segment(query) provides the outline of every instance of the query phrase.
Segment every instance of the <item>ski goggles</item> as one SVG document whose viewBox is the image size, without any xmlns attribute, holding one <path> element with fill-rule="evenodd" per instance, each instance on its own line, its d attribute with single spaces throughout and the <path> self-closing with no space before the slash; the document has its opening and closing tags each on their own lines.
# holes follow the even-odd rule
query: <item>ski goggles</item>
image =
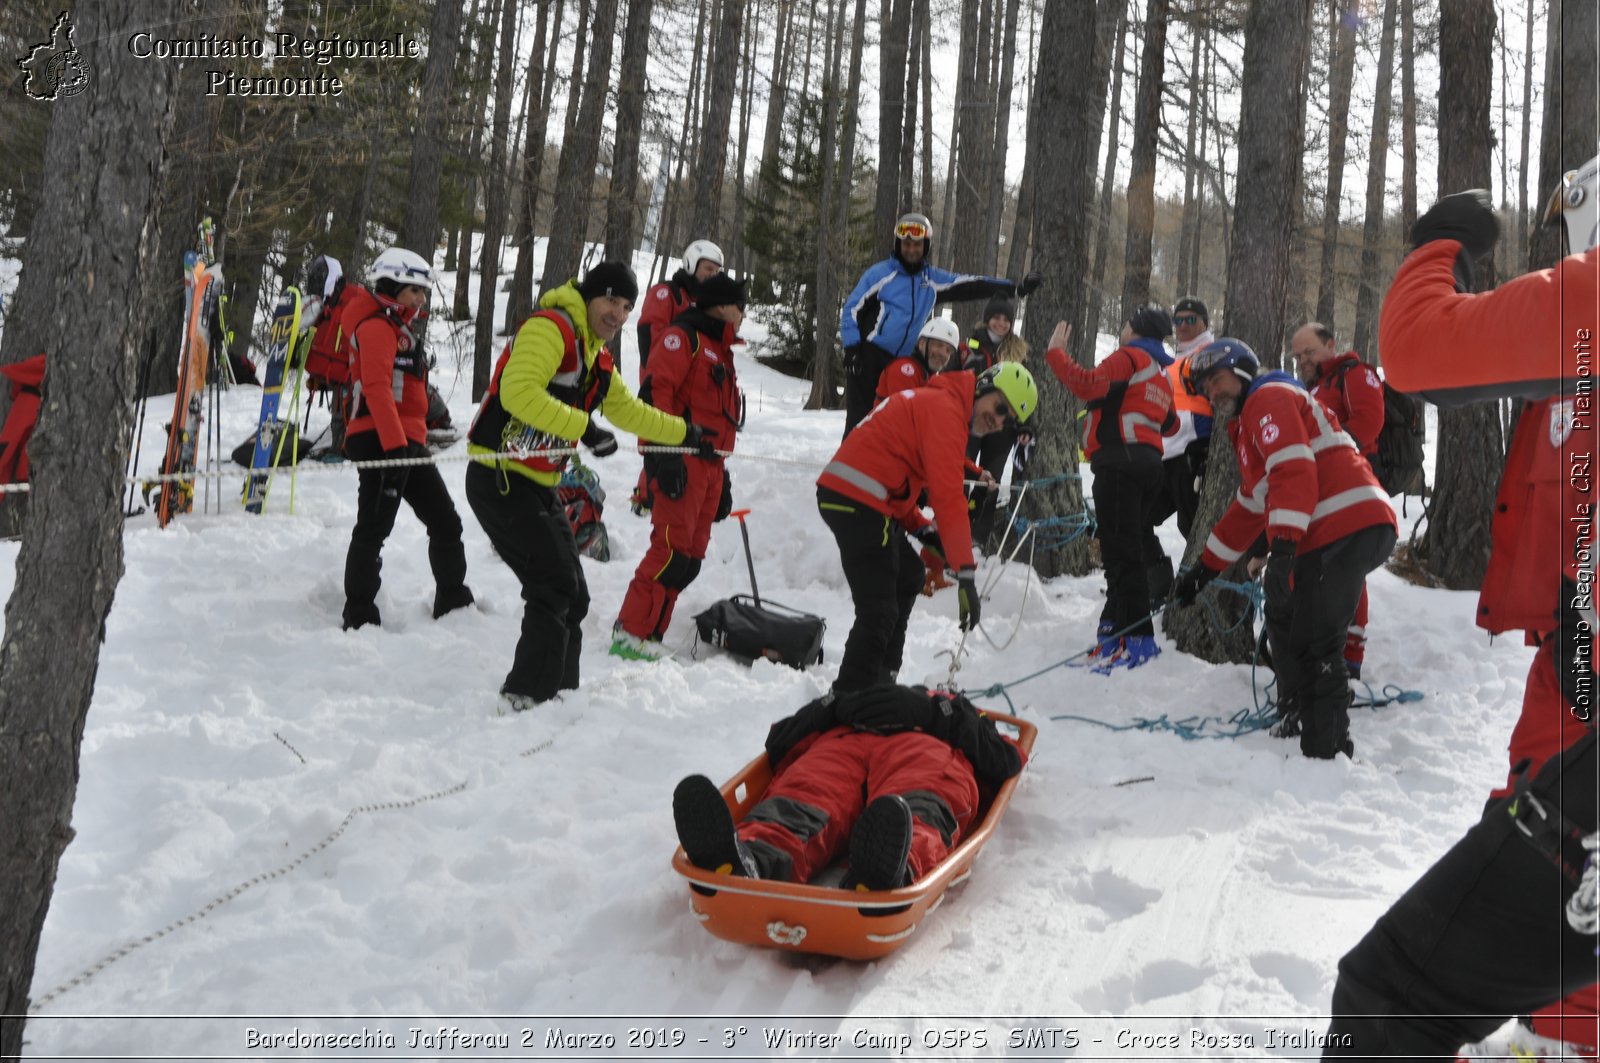
<svg viewBox="0 0 1600 1063">
<path fill-rule="evenodd" d="M 898 239 L 911 239 L 924 240 L 928 238 L 929 231 L 927 226 L 922 223 L 914 221 L 902 221 L 896 226 L 895 234 Z"/>
</svg>

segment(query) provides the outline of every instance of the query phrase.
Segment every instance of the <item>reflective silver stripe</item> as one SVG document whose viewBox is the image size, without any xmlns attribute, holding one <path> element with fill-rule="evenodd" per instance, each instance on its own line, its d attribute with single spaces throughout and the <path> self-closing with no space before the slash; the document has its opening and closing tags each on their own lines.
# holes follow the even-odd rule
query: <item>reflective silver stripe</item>
<svg viewBox="0 0 1600 1063">
<path fill-rule="evenodd" d="M 846 464 L 836 460 L 829 463 L 824 470 L 824 474 L 830 474 L 864 491 L 871 497 L 880 501 L 887 501 L 890 493 L 886 487 L 866 474 Z"/>
<path fill-rule="evenodd" d="M 1294 528 L 1303 531 L 1308 528 L 1313 517 L 1301 511 L 1281 509 L 1275 509 L 1268 512 L 1267 519 L 1269 526 L 1277 526 Z"/>
<path fill-rule="evenodd" d="M 1348 634 L 1364 639 L 1366 634 L 1364 626 L 1352 624 L 1347 629 Z"/>
<path fill-rule="evenodd" d="M 1392 505 L 1387 495 L 1377 486 L 1365 484 L 1355 488 L 1341 492 L 1319 502 L 1312 513 L 1313 519 L 1321 519 L 1333 513 L 1370 501 L 1380 501 L 1392 510 Z"/>
<path fill-rule="evenodd" d="M 1236 502 L 1247 511 L 1259 515 L 1265 511 L 1264 501 L 1255 497 L 1245 495 L 1241 487 L 1236 493 Z"/>
<path fill-rule="evenodd" d="M 1352 437 L 1342 430 L 1316 436 L 1310 444 L 1312 451 L 1319 453 L 1328 449 L 1343 447 L 1351 449 L 1358 449 Z"/>
<path fill-rule="evenodd" d="M 1138 425 L 1143 424 L 1159 435 L 1161 430 L 1161 424 L 1142 414 L 1136 413 L 1124 413 L 1121 418 L 1121 429 L 1124 442 L 1131 444 L 1137 442 L 1135 430 Z"/>
<path fill-rule="evenodd" d="M 1268 472 L 1281 463 L 1293 460 L 1301 460 L 1314 461 L 1314 455 L 1311 447 L 1304 444 L 1293 444 L 1274 452 L 1267 460 L 1265 467 Z"/>
<path fill-rule="evenodd" d="M 1152 360 L 1143 368 L 1137 371 L 1129 378 L 1128 383 L 1131 391 L 1132 385 L 1143 382 L 1159 375 L 1165 375 L 1165 370 Z"/>
<path fill-rule="evenodd" d="M 878 295 L 899 273 L 892 269 L 879 281 L 866 290 L 853 308 L 849 311 L 853 320 L 856 320 L 859 335 L 859 323 L 858 316 L 861 308 L 870 299 Z M 876 340 L 885 317 L 881 310 L 869 334 L 861 335 L 861 340 L 865 342 L 871 342 Z"/>
<path fill-rule="evenodd" d="M 1225 562 L 1230 564 L 1241 556 L 1244 551 L 1233 549 L 1224 544 L 1213 531 L 1207 540 L 1206 549 Z"/>
<path fill-rule="evenodd" d="M 561 386 L 576 386 L 580 381 L 580 374 L 575 370 L 573 371 L 556 373 L 550 380 L 550 385 Z"/>
</svg>

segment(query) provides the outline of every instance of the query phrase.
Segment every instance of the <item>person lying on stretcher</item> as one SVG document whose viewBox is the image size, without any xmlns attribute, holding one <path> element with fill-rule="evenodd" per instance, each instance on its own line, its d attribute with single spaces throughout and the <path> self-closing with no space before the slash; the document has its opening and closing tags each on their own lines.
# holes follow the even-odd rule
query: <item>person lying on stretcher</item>
<svg viewBox="0 0 1600 1063">
<path fill-rule="evenodd" d="M 911 884 L 938 865 L 960 840 L 979 811 L 979 782 L 994 788 L 1021 771 L 1026 755 L 964 696 L 912 686 L 881 685 L 854 692 L 824 695 L 771 727 L 764 746 L 775 773 L 764 795 L 737 827 L 719 790 L 705 775 L 689 775 L 674 788 L 673 809 L 678 838 L 689 861 L 701 869 L 749 877 L 805 883 L 847 850 L 850 864 L 842 888 L 864 891 L 895 889 Z"/>
</svg>

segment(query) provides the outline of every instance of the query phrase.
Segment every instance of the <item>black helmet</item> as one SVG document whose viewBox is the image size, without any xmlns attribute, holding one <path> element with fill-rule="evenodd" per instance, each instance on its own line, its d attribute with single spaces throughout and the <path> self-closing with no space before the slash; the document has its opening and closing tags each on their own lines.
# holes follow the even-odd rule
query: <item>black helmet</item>
<svg viewBox="0 0 1600 1063">
<path fill-rule="evenodd" d="M 1224 338 L 1211 343 L 1188 359 L 1183 372 L 1186 388 L 1193 394 L 1201 394 L 1206 379 L 1216 372 L 1232 371 L 1249 384 L 1260 371 L 1260 362 L 1251 348 L 1240 339 Z"/>
</svg>

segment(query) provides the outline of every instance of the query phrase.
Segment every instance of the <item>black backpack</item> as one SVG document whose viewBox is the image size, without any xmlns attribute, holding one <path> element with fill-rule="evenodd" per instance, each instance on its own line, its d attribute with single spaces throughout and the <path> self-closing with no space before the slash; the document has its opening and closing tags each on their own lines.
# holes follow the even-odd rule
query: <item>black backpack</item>
<svg viewBox="0 0 1600 1063">
<path fill-rule="evenodd" d="M 1373 469 L 1381 485 L 1391 496 L 1423 493 L 1426 486 L 1423 474 L 1425 426 L 1422 402 L 1394 389 L 1386 380 L 1381 380 L 1385 418 L 1377 439 L 1376 452 L 1372 461 Z M 1345 390 L 1345 374 L 1356 365 L 1366 365 L 1359 362 L 1345 365 L 1340 369 L 1338 380 L 1341 390 Z"/>
</svg>

